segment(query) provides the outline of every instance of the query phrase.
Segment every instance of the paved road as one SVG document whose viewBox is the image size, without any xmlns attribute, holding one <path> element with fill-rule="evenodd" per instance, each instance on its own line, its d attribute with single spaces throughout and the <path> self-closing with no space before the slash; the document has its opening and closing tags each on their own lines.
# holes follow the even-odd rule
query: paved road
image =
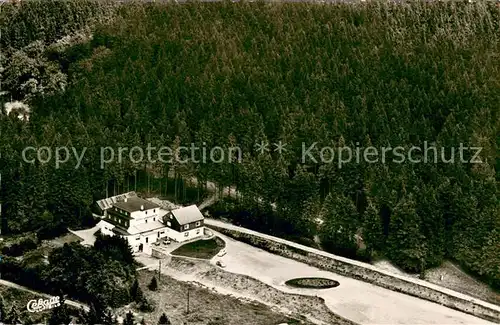
<svg viewBox="0 0 500 325">
<path fill-rule="evenodd" d="M 228 253 L 220 259 L 226 264 L 226 270 L 230 272 L 247 275 L 257 279 L 280 290 L 287 292 L 317 295 L 325 299 L 327 306 L 334 312 L 339 315 L 361 324 L 482 324 L 494 324 L 479 318 L 433 303 L 407 295 L 399 293 L 361 281 L 318 269 L 302 263 L 273 254 L 224 236 L 220 235 L 227 243 L 226 249 Z M 340 287 L 325 290 L 293 289 L 284 285 L 285 281 L 298 277 L 310 277 L 316 276 L 334 279 L 340 282 Z M 206 220 L 207 226 L 215 223 L 220 226 L 219 221 Z M 225 226 L 240 228 L 235 226 L 225 224 Z"/>
<path fill-rule="evenodd" d="M 52 296 L 48 294 L 35 291 L 28 288 L 9 281 L 4 280 L 0 280 L 0 285 L 6 286 L 34 294 L 40 297 L 52 297 Z M 82 308 L 86 310 L 86 311 L 90 310 L 88 306 L 84 304 L 70 300 L 65 300 L 65 303 L 70 306 L 78 308 Z M 28 303 L 28 301 L 25 302 Z"/>
</svg>

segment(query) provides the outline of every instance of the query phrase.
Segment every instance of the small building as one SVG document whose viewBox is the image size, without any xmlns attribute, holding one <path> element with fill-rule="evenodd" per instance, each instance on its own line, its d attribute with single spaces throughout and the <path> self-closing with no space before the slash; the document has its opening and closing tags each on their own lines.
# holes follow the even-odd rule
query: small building
<svg viewBox="0 0 500 325">
<path fill-rule="evenodd" d="M 168 228 L 162 222 L 163 216 L 168 212 L 159 208 L 160 206 L 142 198 L 133 196 L 134 197 L 125 197 L 122 201 L 112 202 L 110 207 L 106 209 L 104 217 L 98 224 L 102 234 L 110 236 L 118 235 L 126 239 L 135 252 L 142 251 L 149 251 L 151 244 L 162 238 L 167 237 Z"/>
<path fill-rule="evenodd" d="M 183 207 L 172 210 L 166 213 L 163 218 L 163 224 L 167 226 L 167 236 L 178 242 L 181 242 L 204 236 L 204 217 L 196 205 L 190 205 L 192 206 Z"/>
</svg>

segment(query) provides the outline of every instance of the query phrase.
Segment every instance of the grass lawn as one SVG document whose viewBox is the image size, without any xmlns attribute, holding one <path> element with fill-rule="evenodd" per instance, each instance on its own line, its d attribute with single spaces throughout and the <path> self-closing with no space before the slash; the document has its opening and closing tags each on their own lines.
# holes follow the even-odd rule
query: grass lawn
<svg viewBox="0 0 500 325">
<path fill-rule="evenodd" d="M 219 251 L 225 247 L 225 244 L 223 240 L 217 237 L 207 240 L 200 240 L 193 242 L 188 243 L 179 247 L 171 253 L 173 255 L 190 257 L 197 258 L 206 259 L 210 259 L 216 255 Z"/>
</svg>

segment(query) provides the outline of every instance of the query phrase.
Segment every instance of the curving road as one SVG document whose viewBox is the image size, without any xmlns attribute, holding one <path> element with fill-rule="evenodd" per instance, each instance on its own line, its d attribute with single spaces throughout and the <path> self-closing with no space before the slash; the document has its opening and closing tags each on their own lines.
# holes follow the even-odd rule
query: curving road
<svg viewBox="0 0 500 325">
<path fill-rule="evenodd" d="M 215 232 L 219 236 L 225 240 L 227 254 L 221 258 L 215 258 L 222 260 L 226 266 L 227 271 L 252 277 L 285 292 L 315 295 L 322 297 L 327 305 L 334 313 L 361 324 L 447 324 L 495 324 L 482 319 L 421 299 L 389 290 L 361 281 L 318 269 L 303 263 L 272 254 Z M 313 276 L 330 278 L 341 282 L 339 287 L 323 290 L 290 288 L 284 285 L 285 281 L 298 277 L 310 277 Z M 221 222 L 213 220 L 206 220 L 207 227 L 216 222 L 219 227 Z M 224 224 L 224 226 L 240 228 L 232 225 Z"/>
</svg>

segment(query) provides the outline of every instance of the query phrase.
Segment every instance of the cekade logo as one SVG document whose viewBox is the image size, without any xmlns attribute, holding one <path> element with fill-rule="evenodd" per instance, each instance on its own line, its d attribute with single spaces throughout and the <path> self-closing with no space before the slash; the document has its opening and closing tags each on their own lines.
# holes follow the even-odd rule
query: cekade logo
<svg viewBox="0 0 500 325">
<path fill-rule="evenodd" d="M 60 306 L 60 297 L 51 297 L 50 299 L 46 299 L 30 300 L 27 305 L 27 310 L 30 312 L 40 312 L 44 310 L 51 309 Z"/>
</svg>

